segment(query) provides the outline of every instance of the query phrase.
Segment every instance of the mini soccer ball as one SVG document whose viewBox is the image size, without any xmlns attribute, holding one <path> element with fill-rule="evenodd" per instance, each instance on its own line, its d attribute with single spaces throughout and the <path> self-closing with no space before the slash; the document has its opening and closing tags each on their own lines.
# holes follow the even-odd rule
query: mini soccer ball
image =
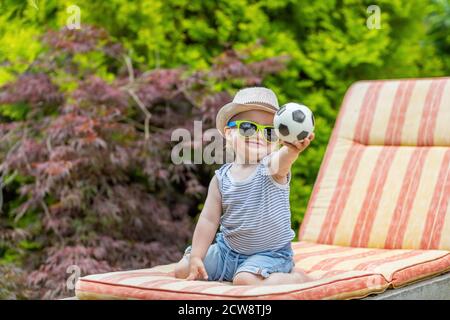
<svg viewBox="0 0 450 320">
<path fill-rule="evenodd" d="M 275 115 L 274 120 L 274 125 L 276 133 L 281 140 L 291 143 L 302 140 L 309 136 L 314 130 L 315 121 L 312 111 L 304 105 L 291 102 L 282 106 Z"/>
</svg>

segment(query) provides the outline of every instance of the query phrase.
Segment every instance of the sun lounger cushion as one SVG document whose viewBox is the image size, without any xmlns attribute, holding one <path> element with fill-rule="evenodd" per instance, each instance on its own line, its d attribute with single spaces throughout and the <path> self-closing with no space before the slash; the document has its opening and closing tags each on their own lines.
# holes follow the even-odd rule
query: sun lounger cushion
<svg viewBox="0 0 450 320">
<path fill-rule="evenodd" d="M 305 242 L 294 242 L 293 246 L 295 257 L 295 269 L 306 273 L 315 280 L 301 284 L 262 286 L 236 286 L 229 282 L 205 281 L 190 281 L 174 278 L 174 264 L 158 266 L 147 269 L 92 275 L 81 278 L 77 283 L 76 292 L 78 298 L 83 299 L 267 299 L 342 299 L 359 298 L 386 290 L 390 286 L 397 287 L 417 280 L 444 272 L 450 269 L 450 253 L 442 250 L 396 250 L 356 248 L 317 244 Z"/>
</svg>

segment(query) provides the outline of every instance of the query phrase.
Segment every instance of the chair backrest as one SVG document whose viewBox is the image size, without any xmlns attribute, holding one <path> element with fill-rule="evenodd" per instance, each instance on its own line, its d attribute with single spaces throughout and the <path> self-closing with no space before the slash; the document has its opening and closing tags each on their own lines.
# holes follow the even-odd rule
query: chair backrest
<svg viewBox="0 0 450 320">
<path fill-rule="evenodd" d="M 358 247 L 419 249 L 441 249 L 450 250 L 450 78 L 361 81 L 352 85 L 347 92 L 340 111 L 315 184 L 304 219 L 299 231 L 299 239 L 319 243 Z"/>
</svg>

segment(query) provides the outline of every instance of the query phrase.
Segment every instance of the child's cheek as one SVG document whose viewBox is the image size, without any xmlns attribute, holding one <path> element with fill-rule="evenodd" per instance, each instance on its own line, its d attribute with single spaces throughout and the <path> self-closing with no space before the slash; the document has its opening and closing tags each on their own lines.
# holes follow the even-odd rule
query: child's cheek
<svg viewBox="0 0 450 320">
<path fill-rule="evenodd" d="M 238 143 L 239 143 L 237 135 L 236 135 L 234 130 L 230 132 L 228 136 L 228 142 L 232 144 L 233 149 L 235 149 Z"/>
<path fill-rule="evenodd" d="M 246 148 L 246 146 L 245 139 L 236 134 L 234 134 L 232 139 L 233 143 L 233 147 L 235 151 L 240 152 L 244 152 Z"/>
</svg>

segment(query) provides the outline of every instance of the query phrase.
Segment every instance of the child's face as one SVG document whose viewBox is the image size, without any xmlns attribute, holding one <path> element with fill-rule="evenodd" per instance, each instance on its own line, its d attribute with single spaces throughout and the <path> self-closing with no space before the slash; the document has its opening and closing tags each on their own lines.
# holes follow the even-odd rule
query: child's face
<svg viewBox="0 0 450 320">
<path fill-rule="evenodd" d="M 264 137 L 262 132 L 258 129 L 257 133 L 250 137 L 245 137 L 239 134 L 237 127 L 225 127 L 225 135 L 227 143 L 231 144 L 236 155 L 236 159 L 245 161 L 245 163 L 256 163 L 265 156 L 275 151 L 277 144 L 276 142 L 268 142 Z M 274 114 L 268 112 L 257 110 L 248 110 L 240 113 L 234 116 L 230 121 L 243 120 L 251 121 L 263 125 L 273 125 Z"/>
</svg>

